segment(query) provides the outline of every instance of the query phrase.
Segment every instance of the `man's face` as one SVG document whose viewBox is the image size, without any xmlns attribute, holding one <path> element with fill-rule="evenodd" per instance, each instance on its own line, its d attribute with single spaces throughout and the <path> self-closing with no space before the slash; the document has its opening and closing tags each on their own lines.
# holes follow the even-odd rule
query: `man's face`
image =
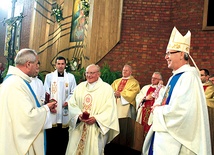
<svg viewBox="0 0 214 155">
<path fill-rule="evenodd" d="M 39 68 L 38 61 L 38 57 L 37 55 L 36 60 L 35 62 L 27 62 L 28 70 L 28 76 L 33 77 L 37 76 L 38 74 Z"/>
<path fill-rule="evenodd" d="M 212 77 L 208 79 L 211 81 L 214 85 L 214 77 Z"/>
<path fill-rule="evenodd" d="M 57 60 L 55 65 L 56 69 L 59 73 L 63 73 L 65 69 L 66 66 L 66 62 L 63 60 Z"/>
<path fill-rule="evenodd" d="M 125 78 L 130 76 L 132 74 L 131 70 L 128 66 L 124 66 L 124 69 L 123 67 L 122 74 L 124 78 L 125 76 Z"/>
<path fill-rule="evenodd" d="M 96 82 L 99 78 L 100 77 L 100 73 L 97 69 L 96 66 L 91 66 L 87 68 L 86 69 L 86 74 L 85 72 L 86 78 L 88 83 L 92 83 Z"/>
<path fill-rule="evenodd" d="M 166 53 L 165 58 L 167 62 L 168 66 L 168 68 L 173 69 L 171 70 L 176 70 L 181 67 L 180 60 L 181 57 L 180 57 L 182 53 L 182 52 L 175 51 L 173 50 L 168 50 Z"/>
<path fill-rule="evenodd" d="M 36 74 L 32 77 L 34 77 L 38 76 L 40 67 L 40 65 L 41 64 L 37 63 Z"/>
<path fill-rule="evenodd" d="M 208 75 L 205 75 L 205 71 L 203 70 L 200 71 L 201 79 L 202 83 L 206 83 L 208 81 L 209 77 Z"/>
<path fill-rule="evenodd" d="M 151 84 L 154 85 L 158 85 L 158 84 L 161 79 L 159 74 L 153 74 L 151 80 Z"/>
</svg>

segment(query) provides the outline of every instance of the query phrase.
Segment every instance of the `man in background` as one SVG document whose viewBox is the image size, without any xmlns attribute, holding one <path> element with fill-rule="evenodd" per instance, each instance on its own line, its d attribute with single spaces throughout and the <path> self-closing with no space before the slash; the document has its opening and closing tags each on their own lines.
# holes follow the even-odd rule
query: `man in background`
<svg viewBox="0 0 214 155">
<path fill-rule="evenodd" d="M 118 114 L 118 118 L 130 117 L 131 118 L 135 120 L 136 120 L 136 103 L 135 98 L 138 93 L 139 93 L 140 89 L 139 83 L 132 75 L 132 70 L 131 66 L 126 64 L 127 65 L 124 65 L 122 72 L 122 76 L 124 77 L 115 80 L 111 85 L 114 91 L 114 93 L 116 100 Z"/>
<path fill-rule="evenodd" d="M 147 85 L 144 86 L 137 95 L 136 98 L 136 104 L 137 116 L 136 121 L 143 125 L 144 132 L 145 136 L 148 132 L 151 124 L 148 124 L 149 116 L 150 116 L 151 108 L 153 105 L 156 99 L 158 98 L 160 90 L 164 91 L 163 90 L 163 85 L 162 76 L 160 72 L 154 72 L 151 78 L 151 84 Z"/>
<path fill-rule="evenodd" d="M 70 126 L 69 131 L 69 142 L 67 148 L 66 155 L 104 155 L 104 149 L 105 145 L 111 141 L 115 137 L 119 134 L 119 122 L 118 122 L 116 105 L 113 91 L 110 85 L 102 81 L 100 77 L 100 67 L 94 64 L 90 64 L 86 69 L 86 77 L 87 81 L 80 83 L 76 88 L 73 95 L 69 101 L 69 122 Z"/>
<path fill-rule="evenodd" d="M 55 108 L 56 104 L 55 101 L 42 106 L 39 103 L 30 85 L 31 79 L 29 78 L 35 76 L 38 69 L 38 58 L 37 54 L 34 50 L 30 49 L 21 49 L 17 54 L 15 58 L 15 66 L 10 66 L 6 77 L 4 81 L 1 85 L 0 92 L 0 155 L 45 155 L 45 146 L 46 142 L 45 140 L 44 129 L 51 128 L 52 126 L 50 115 L 50 111 Z"/>
<path fill-rule="evenodd" d="M 209 75 L 209 71 L 206 69 L 200 69 L 201 81 L 203 86 L 206 99 L 207 107 L 208 107 L 209 121 L 212 122 L 214 121 L 214 86 L 211 81 L 209 81 L 210 76 Z M 212 145 L 210 146 L 214 146 L 214 124 L 211 124 L 210 122 L 210 129 L 211 139 L 211 143 Z M 212 154 L 214 154 L 214 147 L 212 147 Z"/>
<path fill-rule="evenodd" d="M 213 107 L 214 109 L 214 86 L 210 80 L 209 82 L 209 71 L 206 69 L 200 69 L 201 81 L 203 85 L 204 90 L 206 99 L 207 100 L 207 104 L 209 107 Z"/>
<path fill-rule="evenodd" d="M 40 62 L 38 62 L 38 69 L 36 71 L 36 76 L 35 74 L 32 78 L 31 76 L 31 80 L 30 84 L 32 88 L 33 89 L 35 94 L 41 105 L 44 104 L 45 98 L 45 91 L 43 83 L 38 77 L 39 72 Z"/>
<path fill-rule="evenodd" d="M 55 113 L 51 115 L 52 119 L 52 124 L 53 128 L 47 130 L 47 155 L 51 155 L 59 153 L 60 154 L 65 154 L 68 141 L 68 101 L 72 95 L 75 87 L 76 87 L 76 83 L 74 75 L 65 71 L 66 64 L 66 60 L 64 57 L 60 56 L 56 58 L 55 63 L 56 70 L 53 72 L 46 75 L 44 85 L 47 99 L 47 95 L 50 95 L 50 99 L 53 99 L 57 101 L 58 105 L 56 108 L 56 113 Z"/>
<path fill-rule="evenodd" d="M 214 85 L 214 74 L 212 74 L 211 76 L 210 74 L 209 81 L 211 81 Z"/>
</svg>

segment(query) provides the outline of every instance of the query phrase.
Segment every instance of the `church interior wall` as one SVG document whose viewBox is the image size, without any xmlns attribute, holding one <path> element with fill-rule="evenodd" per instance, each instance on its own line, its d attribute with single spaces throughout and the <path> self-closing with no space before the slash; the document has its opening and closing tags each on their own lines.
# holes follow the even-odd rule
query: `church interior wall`
<svg viewBox="0 0 214 155">
<path fill-rule="evenodd" d="M 166 60 L 164 59 L 166 47 L 168 42 L 169 36 L 173 27 L 176 26 L 179 31 L 184 35 L 189 29 L 192 33 L 191 48 L 190 53 L 199 68 L 207 68 L 212 75 L 214 72 L 212 61 L 214 58 L 214 31 L 206 31 L 202 30 L 203 15 L 204 5 L 204 1 L 194 0 L 187 1 L 167 0 L 162 1 L 160 0 L 149 1 L 137 0 L 124 0 L 123 2 L 120 41 L 100 60 L 97 62 L 101 67 L 104 63 L 108 63 L 110 67 L 113 71 L 121 71 L 124 64 L 129 63 L 133 69 L 133 74 L 140 83 L 141 86 L 150 83 L 151 76 L 154 71 L 160 71 L 163 75 L 165 85 L 171 74 L 171 70 L 167 68 Z M 30 47 L 30 32 L 33 10 L 34 1 L 22 0 L 25 6 L 24 13 L 27 16 L 23 19 L 20 48 Z M 0 47 L 1 49 L 1 60 L 5 60 L 3 56 L 3 39 L 1 39 Z M 4 36 L 4 29 L 1 24 L 0 37 Z M 34 35 L 34 40 L 40 40 L 40 36 Z M 48 60 L 48 55 L 45 55 L 46 59 Z M 50 61 L 46 63 L 50 66 Z M 67 47 L 67 44 L 63 45 Z M 2 20 L 2 16 L 0 20 Z"/>
</svg>

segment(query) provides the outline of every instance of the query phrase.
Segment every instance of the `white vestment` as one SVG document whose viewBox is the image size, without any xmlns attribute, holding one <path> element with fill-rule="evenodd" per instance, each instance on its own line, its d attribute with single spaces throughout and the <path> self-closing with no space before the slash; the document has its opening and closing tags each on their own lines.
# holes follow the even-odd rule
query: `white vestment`
<svg viewBox="0 0 214 155">
<path fill-rule="evenodd" d="M 30 84 L 32 88 L 33 89 L 35 94 L 36 94 L 37 98 L 42 106 L 43 103 L 44 105 L 45 95 L 45 89 L 43 83 L 38 77 L 33 77 L 35 78 L 31 78 L 31 80 Z"/>
<path fill-rule="evenodd" d="M 1 85 L 0 92 L 0 155 L 44 155 L 45 150 L 44 149 L 44 133 L 45 123 L 48 122 L 48 113 L 50 116 L 50 112 L 47 106 L 38 107 L 35 99 L 27 84 L 24 82 L 31 83 L 30 77 L 17 68 L 10 65 L 8 72 L 9 75 Z M 51 121 L 49 121 L 49 124 L 46 124 L 47 126 L 51 126 Z"/>
<path fill-rule="evenodd" d="M 73 95 L 69 101 L 69 121 L 70 125 L 69 132 L 69 142 L 67 148 L 66 155 L 76 155 L 80 151 L 82 155 L 99 155 L 104 154 L 104 148 L 106 143 L 110 142 L 113 138 L 119 134 L 119 124 L 117 114 L 117 110 L 113 91 L 111 86 L 103 81 L 100 77 L 99 80 L 95 83 L 89 87 L 89 85 L 86 81 L 79 84 L 76 88 Z M 97 123 L 91 124 L 93 125 L 88 125 L 82 122 L 77 123 L 78 116 L 84 112 L 86 109 L 90 113 L 90 117 L 95 117 Z"/>
<path fill-rule="evenodd" d="M 154 155 L 165 155 L 182 154 L 183 147 L 187 150 L 185 154 L 194 153 L 198 155 L 211 155 L 211 148 L 210 135 L 208 114 L 207 110 L 206 101 L 204 93 L 199 74 L 195 68 L 188 65 L 184 65 L 174 72 L 173 76 L 179 73 L 184 72 L 180 77 L 175 85 L 168 105 L 159 106 L 155 107 L 153 114 L 153 123 L 145 139 L 142 154 L 144 155 L 148 155 L 149 149 L 151 142 L 151 136 L 155 130 L 154 146 L 153 144 Z M 154 104 L 161 104 L 163 97 L 161 94 Z M 172 77 L 171 76 L 165 89 L 166 91 Z"/>
<path fill-rule="evenodd" d="M 53 127 L 54 126 L 58 123 L 63 125 L 63 127 L 67 127 L 68 125 L 68 113 L 63 115 L 63 110 L 64 112 L 66 111 L 67 113 L 67 110 L 62 107 L 64 103 L 68 101 L 73 93 L 74 89 L 76 86 L 76 81 L 74 75 L 69 73 L 64 72 L 64 77 L 58 77 L 58 73 L 56 69 L 55 71 L 46 75 L 44 85 L 45 89 L 45 93 L 46 92 L 50 94 L 50 99 L 55 99 L 57 102 L 57 113 L 51 113 Z"/>
<path fill-rule="evenodd" d="M 145 85 L 136 96 L 135 101 L 136 99 L 136 108 L 137 114 L 136 121 L 140 123 L 141 125 L 142 121 L 142 109 L 143 105 L 142 107 L 143 104 L 141 104 L 142 102 L 142 100 L 145 96 L 146 98 L 147 92 L 148 91 L 150 87 L 156 88 L 156 90 L 158 85 L 154 85 L 148 84 L 150 85 Z M 161 93 L 163 93 L 164 87 L 165 86 L 162 86 L 159 91 L 158 94 Z"/>
</svg>

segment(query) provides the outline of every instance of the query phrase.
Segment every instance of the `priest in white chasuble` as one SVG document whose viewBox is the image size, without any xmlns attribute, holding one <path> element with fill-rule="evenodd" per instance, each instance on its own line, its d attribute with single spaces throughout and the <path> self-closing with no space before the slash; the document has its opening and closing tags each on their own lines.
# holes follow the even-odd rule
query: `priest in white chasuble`
<svg viewBox="0 0 214 155">
<path fill-rule="evenodd" d="M 111 141 L 115 137 L 119 134 L 119 122 L 117 116 L 117 112 L 115 100 L 113 91 L 110 85 L 102 81 L 100 77 L 100 67 L 94 64 L 90 64 L 86 69 L 86 77 L 87 81 L 85 81 L 79 84 L 74 91 L 74 94 L 68 102 L 69 110 L 69 140 L 67 148 L 66 155 L 104 155 L 104 149 L 105 145 Z"/>
<path fill-rule="evenodd" d="M 45 105 L 41 106 L 33 90 L 30 85 L 31 80 L 30 77 L 36 76 L 36 72 L 38 65 L 38 58 L 37 54 L 34 50 L 30 49 L 21 49 L 17 54 L 15 60 L 15 66 L 10 66 L 6 77 L 1 85 L 0 90 L 0 155 L 45 155 L 46 149 L 45 133 L 44 129 L 51 128 L 52 126 L 50 114 L 50 109 L 55 107 L 56 102 L 48 103 Z"/>
<path fill-rule="evenodd" d="M 132 75 L 132 70 L 131 66 L 126 64 L 127 65 L 124 65 L 122 72 L 122 76 L 124 77 L 115 80 L 111 85 L 114 91 L 114 93 L 116 100 L 118 114 L 118 118 L 122 118 L 129 117 L 135 120 L 136 118 L 136 102 L 135 100 L 136 96 L 140 91 L 140 87 L 139 83 Z"/>
</svg>

